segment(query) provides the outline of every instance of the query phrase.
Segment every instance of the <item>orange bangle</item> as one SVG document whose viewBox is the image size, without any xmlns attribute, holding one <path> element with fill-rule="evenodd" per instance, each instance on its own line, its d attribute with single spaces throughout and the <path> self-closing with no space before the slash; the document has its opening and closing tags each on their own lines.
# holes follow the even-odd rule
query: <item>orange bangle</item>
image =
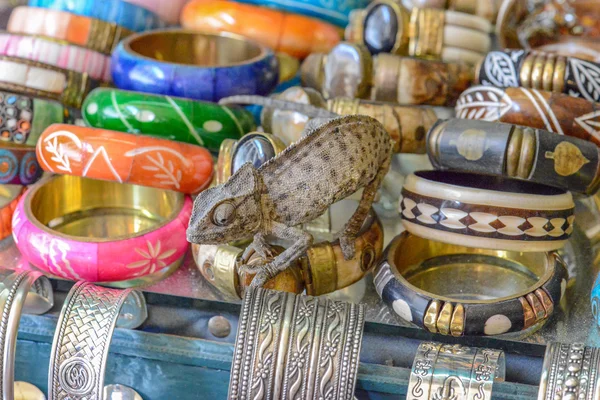
<svg viewBox="0 0 600 400">
<path fill-rule="evenodd" d="M 287 13 L 266 8 L 222 0 L 193 0 L 184 7 L 181 16 L 181 25 L 185 28 L 205 32 L 220 32 L 224 31 L 243 35 L 277 51 L 283 52 L 298 58 L 304 58 L 312 52 L 327 52 L 340 41 L 340 31 L 334 26 L 309 17 Z"/>
<path fill-rule="evenodd" d="M 62 124 L 53 124 L 45 130 L 37 142 L 36 151 L 39 162 L 44 170 L 51 172 L 153 187 L 191 194 L 195 194 L 209 185 L 212 177 L 213 163 L 210 153 L 202 147 L 168 140 L 101 129 Z"/>
<path fill-rule="evenodd" d="M 40 35 L 66 41 L 70 43 L 82 46 L 101 53 L 110 54 L 113 48 L 122 39 L 132 33 L 132 32 L 115 24 L 92 18 L 77 15 L 66 12 L 42 8 L 21 6 L 14 9 L 11 14 L 7 25 L 7 29 L 9 33 Z"/>
<path fill-rule="evenodd" d="M 21 197 L 26 190 L 26 186 L 14 185 L 0 185 L 0 241 L 12 234 L 12 217 Z"/>
</svg>

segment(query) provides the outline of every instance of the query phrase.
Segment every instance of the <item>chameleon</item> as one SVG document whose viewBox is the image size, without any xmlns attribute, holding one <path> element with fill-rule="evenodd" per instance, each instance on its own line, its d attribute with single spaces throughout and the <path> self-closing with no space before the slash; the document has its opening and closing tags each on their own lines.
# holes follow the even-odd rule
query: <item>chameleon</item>
<svg viewBox="0 0 600 400">
<path fill-rule="evenodd" d="M 297 226 L 320 216 L 334 203 L 347 197 L 363 187 L 362 197 L 356 210 L 338 234 L 343 256 L 348 260 L 355 256 L 355 239 L 368 214 L 378 189 L 390 166 L 392 154 L 392 145 L 390 137 L 381 123 L 371 117 L 359 115 L 331 118 L 306 132 L 301 139 L 258 168 L 249 163 L 244 164 L 224 183 L 201 192 L 195 200 L 186 235 L 189 242 L 201 244 L 223 244 L 253 236 L 253 240 L 242 256 L 243 261 L 253 251 L 269 261 L 255 266 L 242 265 L 239 271 L 256 274 L 250 286 L 259 288 L 268 280 L 288 268 L 293 261 L 302 256 L 313 243 L 313 236 Z M 266 238 L 273 238 L 292 243 L 282 253 L 275 256 Z"/>
</svg>

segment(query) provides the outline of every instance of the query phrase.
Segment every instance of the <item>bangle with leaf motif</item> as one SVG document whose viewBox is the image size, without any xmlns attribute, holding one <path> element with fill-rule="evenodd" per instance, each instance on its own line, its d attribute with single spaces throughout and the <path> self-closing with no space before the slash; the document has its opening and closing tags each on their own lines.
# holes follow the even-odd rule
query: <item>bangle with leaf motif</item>
<svg viewBox="0 0 600 400">
<path fill-rule="evenodd" d="M 198 193 L 210 184 L 213 171 L 213 162 L 211 154 L 203 147 L 140 135 L 101 129 L 62 124 L 56 124 L 47 128 L 41 136 L 37 144 L 37 155 L 43 169 L 49 172 L 148 186 L 191 194 Z"/>
<path fill-rule="evenodd" d="M 87 96 L 82 107 L 82 113 L 84 120 L 89 126 L 125 132 L 142 134 L 202 146 L 214 152 L 218 151 L 222 141 L 226 139 L 237 139 L 256 128 L 252 114 L 244 109 L 237 107 L 220 106 L 213 103 L 197 101 L 182 98 L 105 88 L 97 88 Z"/>
<path fill-rule="evenodd" d="M 13 237 L 17 246 L 25 258 L 33 265 L 53 275 L 68 279 L 109 283 L 113 285 L 128 286 L 150 283 L 164 278 L 174 271 L 180 264 L 188 248 L 184 233 L 188 223 L 192 202 L 188 197 L 176 192 L 65 175 L 59 175 L 28 190 L 19 202 L 13 217 Z M 56 199 L 66 192 L 71 194 L 57 206 Z M 47 254 L 57 254 L 48 258 Z M 101 153 L 98 158 L 105 158 Z"/>
<path fill-rule="evenodd" d="M 77 15 L 62 11 L 33 7 L 17 7 L 12 12 L 7 25 L 8 32 L 16 34 L 23 34 L 38 35 L 66 41 L 104 54 L 110 54 L 115 46 L 125 37 L 133 33 L 118 25 L 92 18 Z"/>
</svg>

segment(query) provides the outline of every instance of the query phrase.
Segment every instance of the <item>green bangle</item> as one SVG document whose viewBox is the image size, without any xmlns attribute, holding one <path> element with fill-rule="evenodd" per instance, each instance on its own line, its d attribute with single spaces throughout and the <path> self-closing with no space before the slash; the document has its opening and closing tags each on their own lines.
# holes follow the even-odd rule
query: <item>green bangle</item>
<svg viewBox="0 0 600 400">
<path fill-rule="evenodd" d="M 182 98 L 105 88 L 97 88 L 86 97 L 82 109 L 84 121 L 90 126 L 100 128 L 131 133 L 143 134 L 202 146 L 216 153 L 224 139 L 237 139 L 256 128 L 252 114 L 241 108 L 236 108 Z"/>
</svg>

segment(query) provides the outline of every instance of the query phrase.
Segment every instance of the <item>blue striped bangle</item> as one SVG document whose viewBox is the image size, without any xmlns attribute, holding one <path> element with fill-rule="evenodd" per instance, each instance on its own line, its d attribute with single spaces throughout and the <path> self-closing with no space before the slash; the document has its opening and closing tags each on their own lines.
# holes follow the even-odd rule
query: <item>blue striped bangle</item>
<svg viewBox="0 0 600 400">
<path fill-rule="evenodd" d="M 120 0 L 103 0 L 101 5 L 92 0 L 29 0 L 28 6 L 45 8 L 68 12 L 79 15 L 94 18 L 119 25 L 133 31 L 142 31 L 164 27 L 165 25 L 156 14 L 142 7 Z"/>
<path fill-rule="evenodd" d="M 205 34 L 182 30 L 157 30 L 151 32 L 135 34 L 120 42 L 113 52 L 111 63 L 113 82 L 119 89 L 182 97 L 215 102 L 227 96 L 246 94 L 268 95 L 278 83 L 279 67 L 275 54 L 269 49 L 240 36 L 226 33 L 214 34 Z M 194 64 L 188 63 L 195 50 L 205 49 L 200 56 L 216 55 L 216 59 L 208 60 L 208 66 L 199 65 L 199 61 L 194 57 Z M 154 52 L 162 54 L 163 61 L 154 58 Z"/>
<path fill-rule="evenodd" d="M 273 8 L 289 12 L 317 18 L 323 20 L 341 27 L 345 27 L 349 21 L 348 17 L 350 12 L 355 9 L 361 9 L 367 7 L 371 0 L 273 0 L 236 0 L 238 2 Z"/>
</svg>

